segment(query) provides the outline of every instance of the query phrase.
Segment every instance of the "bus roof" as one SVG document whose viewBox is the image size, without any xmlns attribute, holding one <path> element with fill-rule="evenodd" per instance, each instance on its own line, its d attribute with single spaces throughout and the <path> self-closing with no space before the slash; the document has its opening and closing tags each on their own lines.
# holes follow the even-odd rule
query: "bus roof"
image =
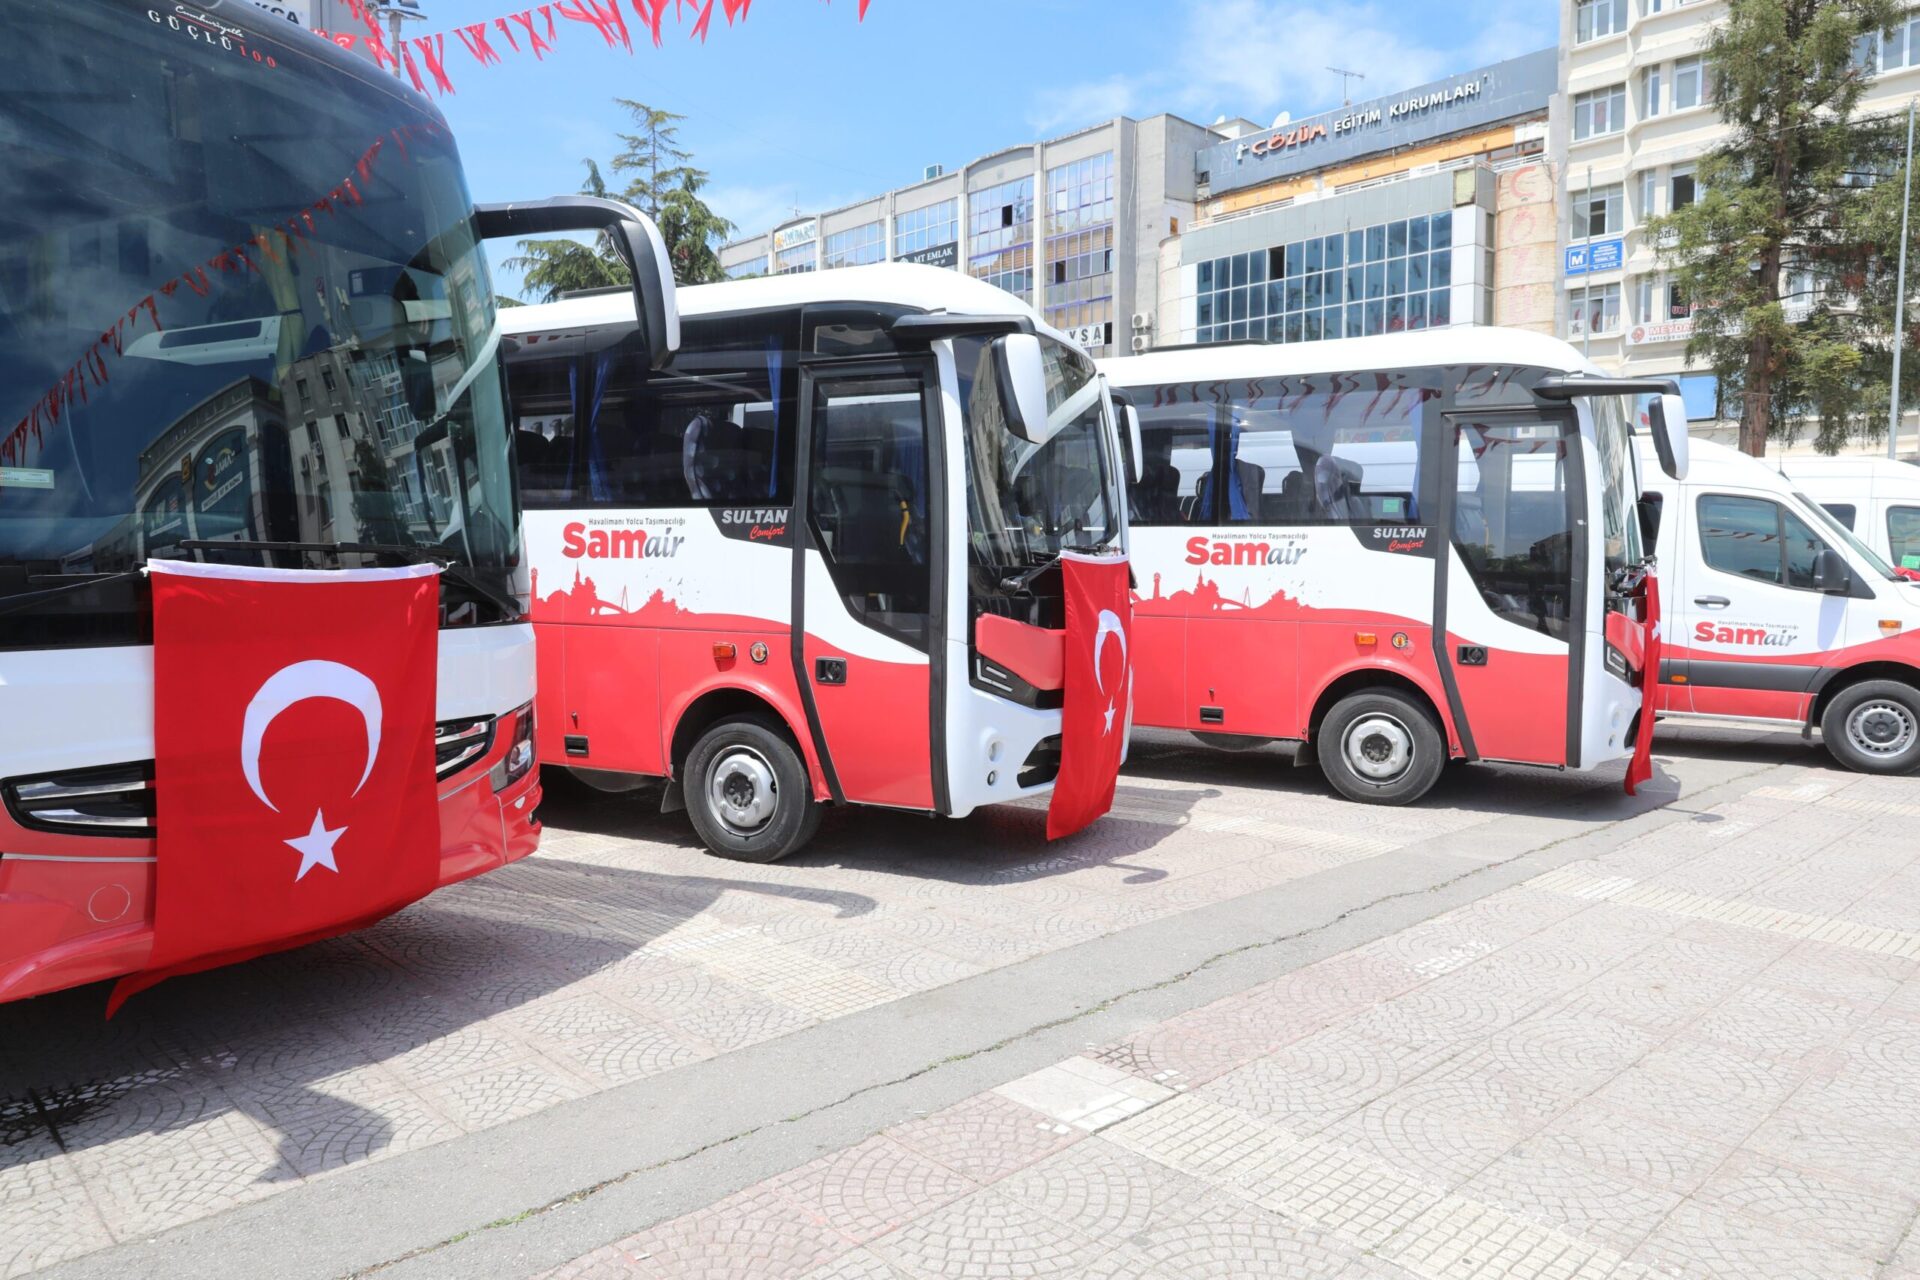
<svg viewBox="0 0 1920 1280">
<path fill-rule="evenodd" d="M 1460 326 L 1400 334 L 1282 344 L 1241 342 L 1205 345 L 1099 360 L 1099 366 L 1117 386 L 1126 387 L 1152 382 L 1189 382 L 1246 377 L 1381 370 L 1433 366 L 1505 364 L 1544 368 L 1564 372 L 1601 373 L 1569 344 L 1557 338 L 1528 331 L 1485 326 Z"/>
<path fill-rule="evenodd" d="M 681 319 L 739 311 L 758 311 L 820 303 L 873 303 L 963 315 L 1017 315 L 1032 321 L 1039 332 L 1066 343 L 1066 335 L 1040 321 L 1030 306 L 1010 293 L 954 270 L 916 264 L 888 263 L 684 287 L 677 292 Z M 507 335 L 519 335 L 551 329 L 635 323 L 630 292 L 620 290 L 501 310 L 500 318 Z"/>
</svg>

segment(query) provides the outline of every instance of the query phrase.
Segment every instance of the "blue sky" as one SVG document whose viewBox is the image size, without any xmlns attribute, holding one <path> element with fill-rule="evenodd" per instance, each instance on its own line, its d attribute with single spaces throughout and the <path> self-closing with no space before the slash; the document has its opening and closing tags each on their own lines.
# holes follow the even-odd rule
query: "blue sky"
<svg viewBox="0 0 1920 1280">
<path fill-rule="evenodd" d="M 1066 132 L 1121 113 L 1143 116 L 1166 110 L 1206 123 L 1226 113 L 1266 121 L 1283 109 L 1299 116 L 1340 103 L 1341 83 L 1328 64 L 1364 71 L 1353 97 L 1373 97 L 1557 41 L 1557 7 L 1553 0 L 1434 0 L 1424 3 L 1288 3 L 1273 0 L 873 0 L 865 23 L 856 21 L 856 0 L 757 0 L 748 19 L 729 29 L 718 14 L 705 46 L 671 30 L 662 49 L 637 41 L 633 55 L 607 49 L 590 27 L 571 24 L 544 63 L 519 55 L 484 70 L 450 46 L 449 63 L 461 92 L 439 100 L 458 137 L 477 199 L 531 198 L 579 189 L 583 157 L 611 158 L 623 120 L 611 99 L 626 96 L 688 115 L 680 138 L 712 176 L 708 200 L 750 233 L 788 215 L 833 207 L 914 180 L 930 162 L 955 167 L 1004 146 Z M 504 0 L 426 0 L 430 29 L 447 30 L 462 16 L 505 12 Z"/>
</svg>

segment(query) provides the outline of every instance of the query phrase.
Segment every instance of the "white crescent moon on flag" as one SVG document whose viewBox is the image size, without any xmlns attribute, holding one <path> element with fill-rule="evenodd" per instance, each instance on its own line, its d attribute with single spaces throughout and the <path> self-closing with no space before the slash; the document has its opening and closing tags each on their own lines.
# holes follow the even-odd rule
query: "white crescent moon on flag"
<svg viewBox="0 0 1920 1280">
<path fill-rule="evenodd" d="M 1093 662 L 1097 686 L 1104 694 L 1104 681 L 1101 675 L 1101 658 L 1105 641 L 1110 635 L 1118 638 L 1122 650 L 1123 670 L 1127 661 L 1127 638 L 1122 623 L 1115 612 L 1103 609 L 1099 612 L 1096 632 L 1093 644 Z"/>
<path fill-rule="evenodd" d="M 345 703 L 362 713 L 367 741 L 366 764 L 352 794 L 356 794 L 370 775 L 381 742 L 382 704 L 377 687 L 366 675 L 337 661 L 307 660 L 284 667 L 267 679 L 249 702 L 244 714 L 241 753 L 243 772 L 254 794 L 273 811 L 280 812 L 263 790 L 259 772 L 261 747 L 265 732 L 276 717 L 295 703 L 314 698 L 329 698 Z"/>
</svg>

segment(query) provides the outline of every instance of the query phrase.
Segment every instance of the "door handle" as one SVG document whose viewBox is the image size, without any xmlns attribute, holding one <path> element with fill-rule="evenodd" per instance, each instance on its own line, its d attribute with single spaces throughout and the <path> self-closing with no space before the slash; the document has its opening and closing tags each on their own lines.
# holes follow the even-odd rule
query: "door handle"
<svg viewBox="0 0 1920 1280">
<path fill-rule="evenodd" d="M 845 685 L 847 677 L 847 663 L 845 658 L 823 658 L 816 659 L 816 680 L 818 684 L 840 686 Z"/>
<path fill-rule="evenodd" d="M 1727 597 L 1710 595 L 1694 597 L 1694 603 L 1699 606 L 1711 609 L 1720 609 L 1728 607 L 1731 602 Z"/>
</svg>

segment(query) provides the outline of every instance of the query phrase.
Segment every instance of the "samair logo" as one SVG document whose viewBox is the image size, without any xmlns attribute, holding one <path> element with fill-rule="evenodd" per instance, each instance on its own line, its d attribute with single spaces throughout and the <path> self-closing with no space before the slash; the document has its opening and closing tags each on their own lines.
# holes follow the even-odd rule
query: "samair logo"
<svg viewBox="0 0 1920 1280">
<path fill-rule="evenodd" d="M 563 530 L 563 554 L 568 558 L 608 559 L 615 558 L 658 558 L 675 556 L 685 539 L 683 535 L 665 533 L 651 535 L 644 528 L 597 528 L 590 530 L 581 521 L 566 524 Z"/>
<path fill-rule="evenodd" d="M 1196 536 L 1188 539 L 1186 546 L 1186 563 L 1193 565 L 1249 566 L 1268 565 L 1289 565 L 1300 562 L 1308 548 L 1302 543 L 1280 543 L 1254 539 L 1242 540 L 1211 539 L 1205 536 Z"/>
<path fill-rule="evenodd" d="M 1694 628 L 1695 642 L 1750 647 L 1791 647 L 1797 639 L 1797 628 L 1776 626 L 1748 626 L 1717 624 L 1710 621 L 1699 621 Z"/>
</svg>

